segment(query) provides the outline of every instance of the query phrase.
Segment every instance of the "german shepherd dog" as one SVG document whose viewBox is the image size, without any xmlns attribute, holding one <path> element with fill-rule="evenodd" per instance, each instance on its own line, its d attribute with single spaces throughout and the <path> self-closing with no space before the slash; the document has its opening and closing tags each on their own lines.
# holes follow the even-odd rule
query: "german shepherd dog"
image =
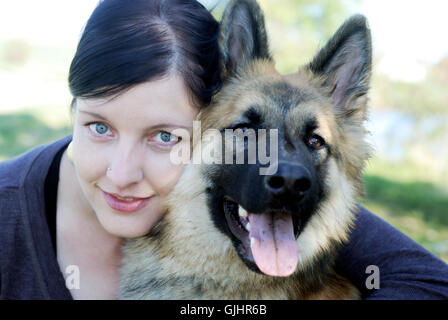
<svg viewBox="0 0 448 320">
<path fill-rule="evenodd" d="M 358 299 L 360 294 L 353 285 L 333 271 L 338 250 L 347 239 L 353 223 L 356 203 L 363 194 L 362 171 L 371 149 L 365 140 L 366 131 L 363 125 L 367 111 L 367 95 L 371 70 L 371 36 L 365 17 L 357 15 L 347 20 L 311 62 L 292 74 L 282 75 L 276 71 L 269 51 L 263 13 L 255 0 L 232 0 L 225 9 L 221 25 L 221 42 L 225 83 L 210 106 L 202 110 L 198 117 L 202 133 L 213 128 L 222 133 L 229 128 L 247 140 L 251 135 L 260 139 L 265 128 L 265 139 L 272 138 L 276 129 L 277 145 L 267 145 L 268 152 L 277 152 L 276 171 L 265 175 L 259 174 L 263 164 L 259 157 L 252 163 L 234 164 L 188 164 L 166 203 L 167 213 L 147 236 L 126 241 L 119 294 L 121 299 Z M 232 150 L 234 139 L 206 140 L 203 135 L 200 143 L 193 143 L 193 159 L 200 145 L 228 142 L 223 148 L 234 156 L 249 149 L 247 142 Z"/>
</svg>

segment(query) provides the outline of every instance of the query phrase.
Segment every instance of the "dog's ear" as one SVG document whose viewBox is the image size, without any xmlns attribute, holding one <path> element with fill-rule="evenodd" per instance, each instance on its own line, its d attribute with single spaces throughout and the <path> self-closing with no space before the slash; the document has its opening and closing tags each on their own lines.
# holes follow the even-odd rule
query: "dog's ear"
<svg viewBox="0 0 448 320">
<path fill-rule="evenodd" d="M 308 66 L 309 69 L 315 74 L 322 77 L 324 86 L 330 90 L 332 101 L 335 106 L 339 108 L 345 109 L 350 112 L 357 111 L 349 109 L 356 108 L 356 104 L 351 104 L 359 97 L 366 96 L 369 86 L 372 59 L 371 38 L 370 30 L 366 18 L 361 15 L 355 15 L 348 19 L 339 29 L 326 45 L 321 49 Z"/>
<path fill-rule="evenodd" d="M 259 58 L 271 59 L 269 52 L 267 35 L 266 32 L 263 12 L 255 0 L 231 0 L 224 11 L 221 24 L 221 45 L 224 67 L 226 75 L 238 74 L 249 61 Z"/>
</svg>

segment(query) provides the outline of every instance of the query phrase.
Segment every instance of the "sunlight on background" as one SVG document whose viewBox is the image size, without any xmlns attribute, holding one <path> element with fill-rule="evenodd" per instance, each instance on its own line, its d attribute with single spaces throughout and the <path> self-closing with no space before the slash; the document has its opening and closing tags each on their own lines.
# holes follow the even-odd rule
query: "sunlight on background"
<svg viewBox="0 0 448 320">
<path fill-rule="evenodd" d="M 371 120 L 368 124 L 376 155 L 369 163 L 365 176 L 368 196 L 363 204 L 433 252 L 448 261 L 448 44 L 446 33 L 448 29 L 448 0 L 320 0 L 260 0 L 265 13 L 272 52 L 280 72 L 292 72 L 301 64 L 306 63 L 343 21 L 352 14 L 359 12 L 367 16 L 373 34 L 374 62 L 371 96 Z M 96 4 L 97 0 L 0 0 L 0 161 L 23 152 L 36 145 L 54 140 L 70 133 L 69 105 L 71 98 L 67 85 L 68 69 L 83 27 Z M 219 18 L 226 1 L 203 0 L 208 9 L 217 5 L 213 13 Z"/>
<path fill-rule="evenodd" d="M 80 35 L 82 28 L 98 0 L 42 0 L 38 1 L 22 0 L 7 1 L 3 0 L 0 3 L 0 42 L 3 47 L 9 43 L 25 49 L 23 61 L 18 61 L 18 65 L 30 62 L 30 73 L 16 68 L 11 72 L 1 71 L 0 76 L 0 83 L 2 90 L 2 102 L 0 106 L 0 112 L 32 105 L 67 103 L 69 96 L 65 82 L 70 61 Z M 375 66 L 376 72 L 386 73 L 392 78 L 410 82 L 424 80 L 428 67 L 435 64 L 448 54 L 448 40 L 446 42 L 448 1 L 442 0 L 410 1 L 406 0 L 365 0 L 348 7 L 346 16 L 359 11 L 368 17 L 373 36 L 375 56 L 378 60 Z M 51 62 L 50 53 L 41 68 L 33 64 L 35 59 L 45 60 L 45 56 L 38 57 L 39 54 L 44 55 L 46 49 L 55 51 L 56 59 Z M 204 5 L 210 7 L 219 2 L 223 3 L 227 1 L 203 0 Z M 278 6 L 291 1 L 278 0 Z M 269 0 L 260 0 L 261 4 L 273 2 Z M 284 41 L 283 37 L 276 36 L 279 42 Z M 265 11 L 269 22 L 269 11 Z"/>
<path fill-rule="evenodd" d="M 448 1 L 440 0 L 417 1 L 413 0 L 371 0 L 364 2 L 361 11 L 367 15 L 373 32 L 376 57 L 380 56 L 382 60 L 380 64 L 376 66 L 377 70 L 404 81 L 418 81 L 424 78 L 427 67 L 440 62 L 448 53 L 448 43 L 447 39 L 448 23 L 447 15 L 448 9 Z"/>
</svg>

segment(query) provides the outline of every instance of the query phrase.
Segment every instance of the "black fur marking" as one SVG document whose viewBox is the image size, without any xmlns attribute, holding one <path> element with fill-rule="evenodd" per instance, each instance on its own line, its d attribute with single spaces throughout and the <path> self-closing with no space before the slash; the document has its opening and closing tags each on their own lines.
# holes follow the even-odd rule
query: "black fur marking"
<svg viewBox="0 0 448 320">
<path fill-rule="evenodd" d="M 256 110 L 259 109 L 259 106 L 252 106 L 246 110 L 243 114 L 243 117 L 247 118 L 249 122 L 250 122 L 255 125 L 258 126 L 262 123 L 262 115 Z"/>
<path fill-rule="evenodd" d="M 302 145 L 303 153 L 299 149 L 295 153 L 300 156 L 290 160 L 306 166 L 313 172 L 311 177 L 312 183 L 311 189 L 307 196 L 302 200 L 292 193 L 279 194 L 274 196 L 267 191 L 264 186 L 264 176 L 260 176 L 258 172 L 259 165 L 250 165 L 246 164 L 238 165 L 219 166 L 217 173 L 214 177 L 210 177 L 213 187 L 207 188 L 206 192 L 207 198 L 207 203 L 214 226 L 231 240 L 236 250 L 249 269 L 256 270 L 254 264 L 247 260 L 243 253 L 245 249 L 240 240 L 236 238 L 229 228 L 226 220 L 223 208 L 223 200 L 224 196 L 228 196 L 249 211 L 254 213 L 270 211 L 289 211 L 293 213 L 293 220 L 296 237 L 300 234 L 311 217 L 316 211 L 324 195 L 323 189 L 324 180 L 324 176 L 312 169 L 314 165 L 310 162 L 311 158 L 310 151 L 305 149 Z M 309 153 L 309 159 L 306 158 L 304 153 Z"/>
<path fill-rule="evenodd" d="M 301 136 L 305 137 L 305 138 L 309 136 L 312 132 L 318 128 L 317 122 L 315 118 L 309 118 L 302 127 L 302 129 Z"/>
</svg>

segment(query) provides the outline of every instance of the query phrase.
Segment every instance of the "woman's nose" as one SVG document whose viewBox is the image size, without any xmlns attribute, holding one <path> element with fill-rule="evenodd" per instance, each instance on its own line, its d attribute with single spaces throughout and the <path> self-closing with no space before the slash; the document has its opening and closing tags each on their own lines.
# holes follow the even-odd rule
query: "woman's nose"
<svg viewBox="0 0 448 320">
<path fill-rule="evenodd" d="M 126 148 L 128 149 L 117 150 L 109 164 L 109 166 L 106 172 L 107 177 L 111 180 L 117 188 L 122 189 L 139 182 L 143 179 L 143 174 L 142 161 L 143 155 L 139 156 L 136 152 L 133 152 L 130 148 Z"/>
</svg>

